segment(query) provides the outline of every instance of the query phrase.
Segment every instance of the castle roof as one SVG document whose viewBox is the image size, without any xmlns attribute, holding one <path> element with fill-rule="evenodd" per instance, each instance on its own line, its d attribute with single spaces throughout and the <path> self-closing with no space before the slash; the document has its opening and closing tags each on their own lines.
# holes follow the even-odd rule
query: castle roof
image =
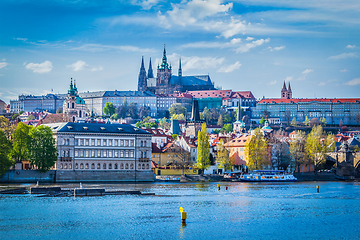
<svg viewBox="0 0 360 240">
<path fill-rule="evenodd" d="M 172 75 L 174 76 L 171 76 L 170 83 L 168 84 L 175 85 L 191 86 L 194 85 L 212 85 L 212 83 L 209 75 L 188 76 L 181 76 L 181 77 Z"/>
</svg>

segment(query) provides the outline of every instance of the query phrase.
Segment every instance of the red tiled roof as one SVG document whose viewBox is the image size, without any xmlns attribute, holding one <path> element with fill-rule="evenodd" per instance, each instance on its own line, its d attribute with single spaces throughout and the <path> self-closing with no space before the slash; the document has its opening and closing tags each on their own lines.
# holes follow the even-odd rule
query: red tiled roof
<svg viewBox="0 0 360 240">
<path fill-rule="evenodd" d="M 161 153 L 162 152 L 160 148 L 157 147 L 157 143 L 152 143 L 152 153 Z"/>
<path fill-rule="evenodd" d="M 231 98 L 250 98 L 254 99 L 255 98 L 252 93 L 251 91 L 236 91 L 238 92 L 233 92 L 231 96 Z"/>
<path fill-rule="evenodd" d="M 329 103 L 338 103 L 336 102 L 343 103 L 353 103 L 360 102 L 360 98 L 333 98 L 335 99 L 325 98 L 305 99 L 295 99 L 297 98 L 290 99 L 286 99 L 274 98 L 272 99 L 263 99 L 258 102 L 259 103 L 302 103 L 318 102 Z"/>
<path fill-rule="evenodd" d="M 220 98 L 229 97 L 232 91 L 230 90 L 209 90 L 205 91 L 188 91 L 187 93 L 192 95 L 192 97 L 197 98 Z"/>
</svg>

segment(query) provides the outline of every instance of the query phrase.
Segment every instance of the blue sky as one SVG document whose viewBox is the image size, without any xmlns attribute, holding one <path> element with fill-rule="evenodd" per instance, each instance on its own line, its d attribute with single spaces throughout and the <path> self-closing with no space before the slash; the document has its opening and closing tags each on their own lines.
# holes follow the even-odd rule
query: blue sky
<svg viewBox="0 0 360 240">
<path fill-rule="evenodd" d="M 79 91 L 118 90 L 136 90 L 142 55 L 147 68 L 151 56 L 154 69 L 162 56 L 163 47 L 165 43 L 169 62 L 173 65 L 173 74 L 177 75 L 178 59 L 182 59 L 183 75 L 208 74 L 218 87 L 239 91 L 251 90 L 256 98 L 280 97 L 280 91 L 284 80 L 291 83 L 293 96 L 299 98 L 329 98 L 360 97 L 360 1 L 324 0 L 319 1 L 309 0 L 303 1 L 281 0 L 272 1 L 262 0 L 221 1 L 217 0 L 168 1 L 156 0 L 115 0 L 101 1 L 39 0 L 35 1 L 17 0 L 1 0 L 0 8 L 0 98 L 8 103 L 20 94 L 42 95 L 51 92 L 66 93 L 71 77 L 76 79 Z"/>
</svg>

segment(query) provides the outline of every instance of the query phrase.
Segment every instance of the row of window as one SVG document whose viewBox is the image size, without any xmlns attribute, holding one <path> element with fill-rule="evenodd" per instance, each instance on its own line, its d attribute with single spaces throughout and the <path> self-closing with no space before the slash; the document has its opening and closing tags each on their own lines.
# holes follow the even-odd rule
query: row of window
<svg viewBox="0 0 360 240">
<path fill-rule="evenodd" d="M 75 141 L 74 145 L 77 146 L 123 146 L 127 147 L 128 146 L 133 147 L 134 145 L 134 140 L 128 140 L 108 139 L 75 139 Z M 140 147 L 146 147 L 147 145 L 147 141 L 145 140 L 141 140 L 140 143 Z M 70 145 L 70 139 L 63 139 L 63 145 Z"/>
<path fill-rule="evenodd" d="M 114 157 L 116 158 L 120 157 L 121 158 L 133 158 L 134 156 L 134 150 L 75 150 L 75 152 L 74 156 L 77 157 L 99 157 L 110 158 Z M 146 152 L 142 152 L 141 156 L 145 155 L 146 158 Z M 65 150 L 65 154 L 67 154 L 66 152 Z"/>
<path fill-rule="evenodd" d="M 127 164 L 129 163 L 123 163 L 117 164 L 116 162 L 113 166 L 112 163 L 106 164 L 108 163 L 96 163 L 98 164 L 93 163 L 89 164 L 90 163 L 79 163 L 81 164 L 76 163 L 75 165 L 75 169 L 95 169 L 95 165 L 96 165 L 96 169 L 132 169 L 134 168 L 134 164 L 133 163 Z M 59 169 L 72 169 L 73 166 L 72 163 L 60 163 L 59 165 Z M 138 165 L 138 169 L 150 169 L 150 165 L 147 163 L 148 164 L 143 163 L 139 163 Z"/>
</svg>

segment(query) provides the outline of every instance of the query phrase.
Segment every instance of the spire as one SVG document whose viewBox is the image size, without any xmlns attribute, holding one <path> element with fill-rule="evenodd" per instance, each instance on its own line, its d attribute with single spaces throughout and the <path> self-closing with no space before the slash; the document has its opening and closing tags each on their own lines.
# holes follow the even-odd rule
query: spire
<svg viewBox="0 0 360 240">
<path fill-rule="evenodd" d="M 191 120 L 195 122 L 200 120 L 200 117 L 198 104 L 198 100 L 195 100 L 194 98 L 192 108 L 192 113 Z"/>
<path fill-rule="evenodd" d="M 151 57 L 150 59 L 148 73 L 148 78 L 154 78 L 153 73 L 153 71 L 151 61 Z"/>
<path fill-rule="evenodd" d="M 288 88 L 288 92 L 293 92 L 291 90 L 290 83 L 289 81 Z"/>
<path fill-rule="evenodd" d="M 237 111 L 238 109 L 237 114 L 237 120 L 238 122 L 241 121 L 241 113 L 240 100 L 238 102 L 238 106 Z"/>
<path fill-rule="evenodd" d="M 179 60 L 179 66 L 178 75 L 180 79 L 182 78 L 182 74 L 181 61 L 181 57 Z"/>
<path fill-rule="evenodd" d="M 142 55 L 142 61 L 140 70 L 145 70 L 144 63 L 144 59 Z"/>
<path fill-rule="evenodd" d="M 164 43 L 164 48 L 162 62 L 159 68 L 158 66 L 158 69 L 170 69 L 169 66 L 169 65 L 167 62 L 166 52 L 165 45 Z"/>
<path fill-rule="evenodd" d="M 287 91 L 286 84 L 285 83 L 285 79 L 284 82 L 283 86 L 282 91 Z"/>
</svg>

